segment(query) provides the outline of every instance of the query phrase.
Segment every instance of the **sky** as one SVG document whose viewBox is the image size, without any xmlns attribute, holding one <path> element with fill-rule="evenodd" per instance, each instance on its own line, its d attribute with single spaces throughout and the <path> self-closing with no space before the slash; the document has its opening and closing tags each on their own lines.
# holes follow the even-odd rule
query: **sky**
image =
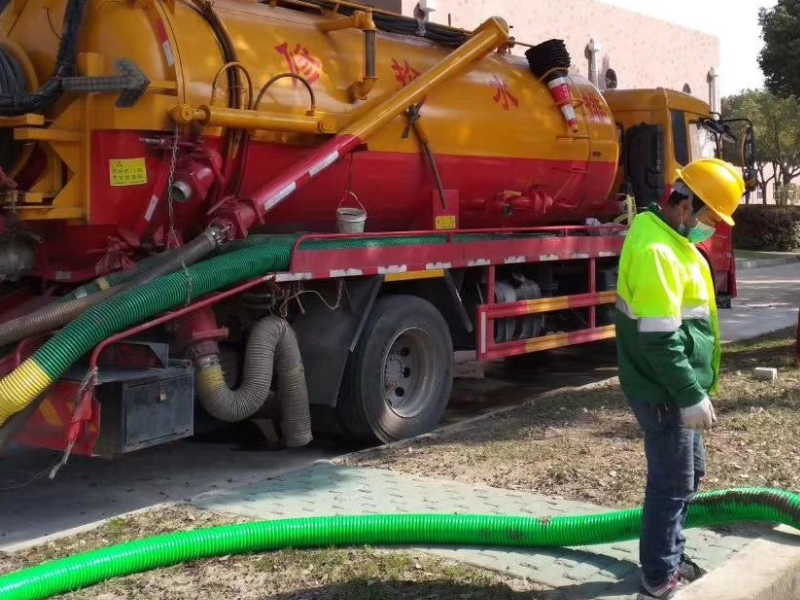
<svg viewBox="0 0 800 600">
<path fill-rule="evenodd" d="M 758 66 L 757 57 L 763 44 L 757 19 L 759 7 L 770 8 L 776 4 L 776 0 L 671 0 L 667 3 L 663 0 L 601 0 L 605 3 L 622 7 L 681 25 L 713 34 L 720 39 L 721 53 L 721 63 L 718 69 L 721 95 L 726 96 L 748 88 L 757 88 L 763 86 L 763 76 Z"/>
</svg>

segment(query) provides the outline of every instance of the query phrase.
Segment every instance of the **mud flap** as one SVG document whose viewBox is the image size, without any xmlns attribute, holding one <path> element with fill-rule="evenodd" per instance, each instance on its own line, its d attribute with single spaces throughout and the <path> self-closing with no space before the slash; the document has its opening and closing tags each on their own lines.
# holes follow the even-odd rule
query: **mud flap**
<svg viewBox="0 0 800 600">
<path fill-rule="evenodd" d="M 298 316 L 292 324 L 296 334 L 304 364 L 311 405 L 336 407 L 344 371 L 349 357 L 356 344 L 383 282 L 383 277 L 376 277 L 345 280 L 346 291 L 344 304 L 334 313 L 314 296 L 309 294 L 303 301 L 305 313 Z"/>
</svg>

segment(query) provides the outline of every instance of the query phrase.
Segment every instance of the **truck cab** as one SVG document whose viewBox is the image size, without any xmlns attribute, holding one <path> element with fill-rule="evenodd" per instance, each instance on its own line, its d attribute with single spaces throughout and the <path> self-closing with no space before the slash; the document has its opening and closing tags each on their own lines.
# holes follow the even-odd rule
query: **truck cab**
<svg viewBox="0 0 800 600">
<path fill-rule="evenodd" d="M 717 126 L 708 104 L 688 94 L 662 88 L 651 89 L 607 90 L 604 94 L 614 116 L 619 132 L 621 145 L 620 166 L 612 192 L 620 197 L 633 196 L 637 210 L 642 210 L 652 203 L 663 203 L 674 180 L 677 169 L 698 158 L 720 157 L 722 128 Z M 725 307 L 736 294 L 735 263 L 732 241 L 732 228 L 721 222 L 714 237 L 698 247 L 711 266 L 720 305 Z"/>
</svg>

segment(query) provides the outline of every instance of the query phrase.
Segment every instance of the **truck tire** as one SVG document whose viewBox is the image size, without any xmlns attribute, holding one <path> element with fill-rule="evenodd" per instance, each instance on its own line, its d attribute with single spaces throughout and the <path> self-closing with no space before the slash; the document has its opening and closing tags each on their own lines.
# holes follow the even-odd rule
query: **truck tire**
<svg viewBox="0 0 800 600">
<path fill-rule="evenodd" d="M 439 423 L 444 413 L 452 391 L 453 349 L 451 335 L 445 319 L 431 303 L 415 296 L 407 295 L 391 295 L 378 299 L 366 324 L 358 344 L 348 363 L 337 410 L 342 427 L 354 439 L 389 442 L 414 436 L 431 430 Z"/>
</svg>

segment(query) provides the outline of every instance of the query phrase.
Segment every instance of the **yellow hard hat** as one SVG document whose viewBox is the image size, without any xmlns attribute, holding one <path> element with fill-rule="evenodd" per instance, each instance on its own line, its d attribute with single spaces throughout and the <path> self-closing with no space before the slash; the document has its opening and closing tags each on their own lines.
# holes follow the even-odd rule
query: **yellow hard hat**
<svg viewBox="0 0 800 600">
<path fill-rule="evenodd" d="M 710 209 L 727 224 L 731 226 L 735 225 L 732 215 L 739 205 L 745 192 L 745 183 L 742 175 L 736 167 L 730 163 L 716 158 L 704 158 L 696 160 L 676 171 L 676 178 L 682 180 L 703 202 Z"/>
</svg>

